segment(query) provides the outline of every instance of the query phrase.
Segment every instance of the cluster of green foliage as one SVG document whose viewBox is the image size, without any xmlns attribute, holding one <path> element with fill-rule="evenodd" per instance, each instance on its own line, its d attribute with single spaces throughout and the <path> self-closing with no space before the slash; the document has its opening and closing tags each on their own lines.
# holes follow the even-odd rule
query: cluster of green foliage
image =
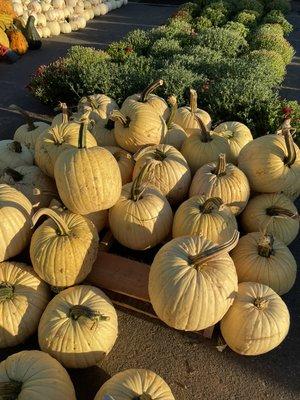
<svg viewBox="0 0 300 400">
<path fill-rule="evenodd" d="M 278 88 L 285 75 L 286 67 L 295 52 L 285 37 L 291 30 L 291 26 L 285 18 L 284 14 L 289 8 L 289 0 L 272 0 L 273 8 L 270 8 L 270 1 L 262 0 L 196 0 L 182 6 L 169 20 L 167 24 L 147 31 L 141 30 L 133 30 L 121 41 L 110 44 L 105 52 L 79 46 L 72 47 L 64 58 L 58 60 L 45 67 L 31 79 L 30 88 L 33 94 L 43 102 L 55 106 L 60 100 L 75 106 L 81 96 L 101 92 L 114 98 L 120 103 L 129 95 L 140 91 L 152 81 L 159 78 L 163 79 L 165 84 L 157 93 L 163 96 L 177 94 L 180 105 L 186 103 L 188 90 L 191 86 L 197 90 L 199 97 L 199 105 L 211 113 L 215 121 L 229 120 L 239 120 L 247 124 L 256 135 L 275 130 L 281 124 L 283 103 L 278 94 Z M 295 115 L 300 115 L 300 108 L 293 104 Z"/>
</svg>

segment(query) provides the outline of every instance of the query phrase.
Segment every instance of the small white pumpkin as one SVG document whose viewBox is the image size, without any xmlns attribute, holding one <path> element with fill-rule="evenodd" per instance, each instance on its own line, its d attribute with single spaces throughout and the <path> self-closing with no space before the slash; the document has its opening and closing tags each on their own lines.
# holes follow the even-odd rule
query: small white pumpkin
<svg viewBox="0 0 300 400">
<path fill-rule="evenodd" d="M 109 11 L 109 7 L 107 3 L 103 3 L 99 5 L 101 13 L 100 15 L 106 15 Z"/>
<path fill-rule="evenodd" d="M 42 27 L 41 30 L 42 36 L 43 38 L 47 38 L 51 36 L 51 32 L 49 28 L 46 26 L 47 27 Z"/>
<path fill-rule="evenodd" d="M 31 1 L 28 5 L 28 10 L 36 13 L 41 13 L 42 9 L 40 3 L 37 1 Z"/>
<path fill-rule="evenodd" d="M 100 5 L 95 5 L 97 6 L 93 6 L 92 8 L 95 16 L 100 16 L 101 14 L 101 9 Z"/>
<path fill-rule="evenodd" d="M 52 6 L 57 9 L 62 9 L 65 5 L 65 4 L 64 0 L 52 0 Z"/>
<path fill-rule="evenodd" d="M 22 4 L 14 2 L 13 5 L 14 10 L 16 14 L 18 17 L 23 15 L 24 8 L 23 8 Z"/>
<path fill-rule="evenodd" d="M 31 152 L 25 145 L 19 142 L 8 139 L 0 141 L 0 175 L 6 167 L 13 168 L 24 165 L 33 165 L 33 156 Z"/>
<path fill-rule="evenodd" d="M 72 30 L 71 25 L 66 21 L 59 23 L 60 27 L 61 34 L 62 33 L 66 33 L 66 34 L 71 32 Z"/>
<path fill-rule="evenodd" d="M 49 10 L 45 12 L 45 16 L 48 22 L 47 26 L 49 27 L 49 29 L 51 28 L 48 26 L 49 22 L 56 21 L 57 19 L 57 14 L 56 10 L 52 9 L 49 9 Z"/>
<path fill-rule="evenodd" d="M 51 4 L 43 0 L 40 4 L 41 4 L 42 12 L 44 13 L 51 9 Z"/>
<path fill-rule="evenodd" d="M 37 13 L 36 23 L 40 26 L 45 27 L 47 25 L 47 21 L 45 15 L 43 13 L 39 13 L 38 15 Z"/>
</svg>

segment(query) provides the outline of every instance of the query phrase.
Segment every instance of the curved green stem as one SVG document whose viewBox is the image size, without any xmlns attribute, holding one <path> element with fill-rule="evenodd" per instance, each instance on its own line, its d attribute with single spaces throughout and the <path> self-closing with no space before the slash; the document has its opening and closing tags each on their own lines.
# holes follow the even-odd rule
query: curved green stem
<svg viewBox="0 0 300 400">
<path fill-rule="evenodd" d="M 148 174 L 150 169 L 152 165 L 152 161 L 150 159 L 149 161 L 145 163 L 143 167 L 141 169 L 138 175 L 135 179 L 132 184 L 131 191 L 131 199 L 134 201 L 138 201 L 140 198 L 144 190 L 142 187 L 142 183 L 145 179 L 146 175 Z"/>
<path fill-rule="evenodd" d="M 12 298 L 14 294 L 14 286 L 7 282 L 0 282 L 0 302 L 6 301 L 12 299 Z M 1 400 L 1 396 L 0 398 Z"/>
<path fill-rule="evenodd" d="M 217 165 L 214 173 L 218 176 L 222 176 L 226 175 L 226 155 L 224 153 L 220 153 L 218 158 Z"/>
<path fill-rule="evenodd" d="M 24 176 L 25 175 L 23 175 L 14 169 L 8 167 L 4 169 L 3 174 L 7 174 L 8 175 L 16 182 L 18 182 L 22 180 Z"/>
<path fill-rule="evenodd" d="M 58 234 L 62 236 L 65 235 L 65 236 L 69 235 L 70 231 L 69 227 L 68 226 L 65 221 L 60 214 L 57 213 L 54 209 L 46 208 L 42 208 L 36 212 L 33 216 L 32 219 L 32 223 L 33 227 L 34 227 L 40 217 L 46 215 L 52 219 L 55 223 L 58 229 Z"/>
<path fill-rule="evenodd" d="M 296 151 L 292 136 L 289 129 L 288 129 L 283 132 L 286 146 L 287 150 L 287 155 L 284 160 L 284 164 L 290 167 L 291 166 L 295 163 L 296 159 Z"/>
<path fill-rule="evenodd" d="M 167 122 L 167 125 L 168 129 L 171 129 L 176 113 L 178 109 L 178 105 L 176 96 L 174 95 L 168 97 L 167 101 L 171 108 L 171 110 L 169 118 Z"/>
<path fill-rule="evenodd" d="M 163 161 L 166 157 L 167 159 L 167 155 L 161 150 L 157 148 L 156 148 L 154 152 L 154 159 L 159 161 Z"/>
<path fill-rule="evenodd" d="M 25 119 L 27 124 L 28 130 L 28 131 L 32 131 L 32 130 L 36 129 L 36 124 L 35 126 L 34 121 L 32 117 L 30 117 L 27 111 L 16 105 L 13 104 L 9 106 L 9 108 L 18 111 Z"/>
<path fill-rule="evenodd" d="M 81 317 L 84 317 L 89 319 L 93 321 L 99 320 L 103 320 L 103 321 L 111 319 L 109 317 L 102 314 L 98 311 L 93 310 L 90 308 L 86 306 L 82 305 L 73 305 L 70 310 L 69 317 L 76 321 Z"/>
<path fill-rule="evenodd" d="M 129 127 L 131 120 L 130 122 L 130 118 L 125 116 L 121 111 L 117 110 L 113 110 L 110 115 L 110 119 L 114 120 L 112 121 L 117 121 L 123 125 L 125 129 L 126 128 Z"/>
<path fill-rule="evenodd" d="M 10 148 L 8 149 L 16 153 L 22 153 L 22 147 L 21 143 L 17 141 L 14 141 L 10 143 L 8 147 Z"/>
<path fill-rule="evenodd" d="M 269 300 L 265 298 L 261 298 L 259 297 L 255 299 L 253 304 L 260 310 L 262 310 L 266 308 L 268 306 Z"/>
<path fill-rule="evenodd" d="M 141 102 L 147 102 L 149 95 L 156 90 L 156 89 L 164 84 L 164 81 L 161 79 L 159 79 L 152 83 L 142 92 L 141 97 Z"/>
<path fill-rule="evenodd" d="M 258 243 L 258 248 L 257 246 L 258 252 L 258 254 L 263 257 L 269 258 L 273 253 L 273 250 L 274 238 L 272 234 L 263 234 Z"/>
<path fill-rule="evenodd" d="M 195 114 L 197 110 L 197 94 L 196 90 L 192 89 L 190 89 L 190 105 L 191 113 Z"/>
<path fill-rule="evenodd" d="M 85 149 L 86 147 L 86 135 L 88 130 L 89 122 L 90 122 L 88 116 L 84 114 L 80 122 L 80 127 L 78 141 L 78 149 Z"/>
<path fill-rule="evenodd" d="M 205 214 L 209 214 L 210 213 L 216 208 L 219 210 L 220 207 L 223 203 L 222 199 L 217 197 L 213 197 L 208 199 L 200 206 L 200 211 Z"/>
<path fill-rule="evenodd" d="M 7 382 L 0 382 L 0 399 L 3 400 L 16 400 L 19 398 L 19 394 L 21 393 L 23 383 L 11 380 Z"/>
</svg>

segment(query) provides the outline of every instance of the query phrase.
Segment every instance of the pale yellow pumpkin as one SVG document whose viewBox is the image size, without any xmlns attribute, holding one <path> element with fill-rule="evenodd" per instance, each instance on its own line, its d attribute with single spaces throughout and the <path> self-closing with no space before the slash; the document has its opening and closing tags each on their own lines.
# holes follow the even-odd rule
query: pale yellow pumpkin
<svg viewBox="0 0 300 400">
<path fill-rule="evenodd" d="M 237 277 L 234 264 L 228 253 L 236 244 L 238 240 L 237 231 L 231 240 L 225 244 L 217 246 L 202 236 L 187 236 L 174 239 L 162 247 L 156 255 L 150 269 L 149 282 L 149 294 L 152 305 L 159 318 L 171 327 L 181 330 L 190 331 L 198 331 L 209 327 L 217 323 L 224 315 L 232 303 L 237 289 Z"/>
<path fill-rule="evenodd" d="M 117 146 L 117 144 L 114 133 L 114 129 L 108 123 L 104 126 L 102 126 L 102 122 L 101 122 L 96 121 L 90 128 L 91 132 L 95 138 L 98 146 Z"/>
<path fill-rule="evenodd" d="M 9 108 L 16 109 L 25 119 L 27 123 L 18 127 L 14 134 L 14 140 L 19 142 L 25 145 L 34 155 L 35 145 L 38 136 L 42 133 L 49 128 L 49 124 L 45 123 L 46 122 L 34 121 L 27 112 L 19 107 L 13 105 Z"/>
<path fill-rule="evenodd" d="M 50 299 L 50 294 L 47 285 L 33 272 L 32 268 L 25 264 L 17 262 L 2 262 L 0 265 L 0 321 L 1 328 L 0 341 L 0 348 L 15 346 L 23 342 L 34 333 L 38 326 L 39 320 L 46 306 Z"/>
<path fill-rule="evenodd" d="M 219 154 L 224 153 L 227 157 L 230 152 L 229 144 L 227 139 L 221 136 L 216 135 L 213 131 L 207 131 L 205 126 L 201 119 L 196 115 L 195 117 L 201 127 L 202 128 L 198 128 L 197 133 L 194 133 L 185 140 L 181 148 L 181 152 L 187 161 L 190 167 L 193 174 L 201 167 L 206 164 L 212 162 L 217 161 Z"/>
<path fill-rule="evenodd" d="M 83 97 L 79 102 L 77 108 L 79 116 L 81 116 L 88 111 L 91 112 L 90 117 L 91 119 L 95 120 L 96 124 L 100 127 L 105 127 L 109 120 L 109 116 L 112 111 L 118 109 L 118 106 L 115 100 L 103 94 L 95 94 L 89 96 Z"/>
<path fill-rule="evenodd" d="M 122 245 L 135 250 L 144 250 L 153 247 L 161 242 L 167 237 L 171 230 L 173 217 L 172 210 L 167 200 L 157 188 L 147 186 L 147 176 L 151 163 L 144 166 L 136 179 L 131 183 L 124 185 L 119 200 L 109 211 L 109 222 L 110 228 L 114 236 Z"/>
<path fill-rule="evenodd" d="M 52 120 L 51 125 L 51 127 L 54 127 L 61 124 L 69 121 L 70 117 L 70 112 L 68 108 L 66 103 L 59 103 L 59 107 L 57 108 L 61 109 L 61 113 L 56 114 Z M 80 119 L 80 116 L 77 117 Z"/>
<path fill-rule="evenodd" d="M 84 120 L 79 136 L 78 148 L 74 147 L 62 153 L 58 158 L 55 164 L 55 178 L 59 194 L 65 206 L 74 213 L 83 214 L 87 214 L 108 209 L 114 205 L 119 198 L 121 191 L 121 176 L 119 167 L 117 162 L 111 153 L 102 147 L 97 147 L 87 148 L 86 143 L 86 137 L 88 120 Z"/>
<path fill-rule="evenodd" d="M 223 204 L 223 201 L 219 198 L 209 198 L 197 195 L 199 196 L 194 196 L 182 203 L 175 213 L 174 218 L 172 232 L 173 237 L 188 236 L 196 235 L 201 236 L 214 243 L 222 244 L 230 239 L 237 228 L 237 223 L 235 217 L 227 206 Z"/>
<path fill-rule="evenodd" d="M 238 160 L 239 167 L 248 177 L 251 189 L 256 192 L 269 193 L 285 191 L 296 193 L 300 191 L 300 151 L 296 144 L 294 143 L 289 129 L 285 129 L 282 135 L 268 135 L 257 138 L 246 145 L 241 151 Z"/>
<path fill-rule="evenodd" d="M 0 177 L 0 183 L 5 183 L 18 190 L 26 196 L 32 204 L 34 208 L 47 207 L 49 206 L 51 200 L 58 197 L 55 183 L 52 179 L 47 176 L 36 166 L 32 165 L 28 166 L 24 165 L 24 166 L 17 167 L 14 169 L 6 168 L 3 173 Z"/>
<path fill-rule="evenodd" d="M 31 235 L 31 223 L 32 205 L 30 202 L 22 193 L 6 184 L 0 184 L 0 262 L 8 259 L 17 255 L 23 251 L 29 243 Z"/>
<path fill-rule="evenodd" d="M 273 236 L 288 245 L 296 238 L 299 230 L 299 217 L 297 209 L 290 199 L 282 194 L 261 194 L 251 199 L 241 216 L 241 223 L 245 232 L 257 232 L 258 229 L 262 230 L 266 230 L 266 232 L 275 235 Z"/>
<path fill-rule="evenodd" d="M 96 395 L 95 400 L 105 400 L 107 396 L 112 396 L 112 398 L 120 400 L 131 400 L 135 399 L 146 400 L 175 400 L 170 388 L 164 380 L 160 376 L 149 370 L 141 369 L 129 369 L 118 373 L 104 383 Z"/>
<path fill-rule="evenodd" d="M 114 111 L 111 113 L 111 117 L 115 122 L 114 134 L 117 144 L 124 149 L 130 152 L 135 152 L 146 145 L 154 145 L 162 142 L 167 131 L 167 127 L 163 117 L 159 116 L 153 109 L 146 104 L 138 102 L 128 104 L 125 109 L 123 106 L 120 111 Z"/>
<path fill-rule="evenodd" d="M 237 353 L 244 355 L 258 355 L 266 353 L 276 347 L 283 341 L 287 334 L 289 329 L 290 319 L 288 308 L 280 296 L 267 286 L 257 283 L 249 282 L 239 283 L 238 292 L 233 304 L 221 322 L 221 332 L 228 346 Z"/>
<path fill-rule="evenodd" d="M 142 103 L 147 106 L 154 111 L 160 116 L 167 120 L 169 116 L 170 112 L 167 102 L 162 98 L 152 93 L 165 83 L 160 79 L 155 81 L 148 86 L 142 93 L 135 94 L 130 96 L 126 98 L 122 106 L 123 109 L 129 107 L 134 104 Z"/>
<path fill-rule="evenodd" d="M 97 232 L 101 232 L 102 231 L 104 227 L 108 225 L 108 210 L 101 210 L 103 211 L 99 211 L 92 213 L 84 215 L 87 218 L 95 225 Z"/>
<path fill-rule="evenodd" d="M 168 103 L 170 104 L 171 108 L 171 110 L 169 118 L 167 121 L 167 127 L 168 129 L 162 143 L 174 146 L 177 150 L 180 150 L 183 144 L 183 143 L 188 136 L 184 129 L 180 126 L 178 124 L 174 123 L 174 119 L 177 112 L 178 107 L 177 100 L 176 96 L 170 96 L 168 99 Z"/>
<path fill-rule="evenodd" d="M 237 271 L 239 282 L 257 282 L 271 287 L 274 291 L 280 295 L 287 293 L 291 289 L 295 282 L 297 270 L 297 266 L 296 261 L 289 249 L 285 244 L 271 235 L 258 232 L 252 232 L 242 237 L 231 253 L 231 256 L 234 262 Z"/>
<path fill-rule="evenodd" d="M 25 145 L 13 140 L 8 139 L 6 140 L 0 140 L 0 174 L 2 174 L 5 168 L 13 168 L 24 165 L 33 165 L 33 156 L 31 152 Z"/>
<path fill-rule="evenodd" d="M 41 351 L 33 350 L 17 352 L 10 356 L 5 360 L 0 363 L 0 391 L 11 397 L 6 398 L 25 400 L 76 400 L 75 391 L 71 380 L 67 372 L 62 365 L 49 355 Z"/>
<path fill-rule="evenodd" d="M 37 228 L 32 237 L 30 248 L 30 255 L 33 267 L 36 273 L 46 282 L 55 287 L 68 287 L 82 282 L 90 272 L 97 256 L 99 238 L 96 228 L 90 220 L 82 216 L 66 211 L 61 213 L 51 209 L 40 209 L 33 217 L 34 226 L 40 217 L 45 215 L 50 217 L 42 225 Z"/>
<path fill-rule="evenodd" d="M 68 123 L 67 114 L 64 114 L 64 122 L 54 126 L 39 136 L 36 143 L 35 154 L 35 159 L 36 163 L 45 174 L 51 177 L 54 177 L 54 165 L 59 155 L 67 149 L 78 147 L 80 129 L 82 129 L 82 123 L 72 122 Z M 97 146 L 97 142 L 90 132 L 86 131 L 86 148 Z"/>
<path fill-rule="evenodd" d="M 71 368 L 84 368 L 96 365 L 110 352 L 117 338 L 118 332 L 118 324 L 116 311 L 108 297 L 98 288 L 86 285 L 79 285 L 63 290 L 52 299 L 48 305 L 41 318 L 38 330 L 38 336 L 40 348 L 51 355 L 59 361 L 66 367 Z M 65 340 L 60 340 L 62 334 Z"/>
<path fill-rule="evenodd" d="M 132 181 L 133 170 L 135 164 L 133 156 L 129 153 L 122 149 L 116 146 L 106 146 L 105 148 L 111 152 L 115 158 L 118 163 L 120 170 L 122 182 L 122 186 L 123 185 Z"/>
<path fill-rule="evenodd" d="M 217 162 L 208 163 L 199 168 L 194 176 L 190 187 L 189 194 L 190 197 L 197 195 L 204 195 L 210 197 L 220 197 L 229 208 L 233 214 L 237 215 L 241 213 L 246 206 L 250 195 L 250 189 L 247 177 L 239 168 L 230 163 L 226 163 L 226 159 L 225 154 L 220 154 Z"/>
<path fill-rule="evenodd" d="M 190 89 L 190 105 L 178 108 L 174 118 L 174 123 L 180 126 L 184 129 L 188 136 L 189 136 L 195 133 L 197 134 L 200 128 L 197 116 L 202 120 L 206 130 L 210 130 L 211 126 L 211 118 L 209 114 L 205 111 L 197 107 L 197 93 L 194 89 Z"/>
<path fill-rule="evenodd" d="M 214 133 L 223 137 L 227 138 L 229 143 L 230 149 L 228 156 L 228 160 L 236 165 L 238 158 L 239 154 L 242 148 L 248 143 L 253 140 L 253 138 L 250 129 L 245 125 L 239 122 L 232 121 L 222 123 L 215 128 L 214 129 Z"/>
<path fill-rule="evenodd" d="M 172 146 L 163 144 L 147 147 L 140 151 L 134 156 L 136 163 L 133 172 L 133 179 L 136 178 L 144 165 L 151 160 L 151 172 L 147 178 L 149 183 L 161 191 L 162 195 L 163 193 L 171 204 L 176 204 L 183 201 L 189 189 L 191 178 L 191 173 L 188 164 L 180 152 Z"/>
</svg>

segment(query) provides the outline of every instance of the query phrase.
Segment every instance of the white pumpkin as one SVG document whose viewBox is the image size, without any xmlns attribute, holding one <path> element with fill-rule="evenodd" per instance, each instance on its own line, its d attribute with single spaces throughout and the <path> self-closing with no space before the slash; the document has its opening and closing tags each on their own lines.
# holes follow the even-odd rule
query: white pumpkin
<svg viewBox="0 0 300 400">
<path fill-rule="evenodd" d="M 47 23 L 47 21 L 45 15 L 43 13 L 39 13 L 38 15 L 37 13 L 37 17 L 36 21 L 37 25 L 44 27 L 46 27 Z"/>
<path fill-rule="evenodd" d="M 72 31 L 77 31 L 79 29 L 78 24 L 78 17 L 74 17 L 76 18 L 72 17 L 74 18 L 70 19 L 69 23 Z"/>
<path fill-rule="evenodd" d="M 92 6 L 91 2 L 87 1 L 84 1 L 84 8 L 87 9 L 91 9 L 92 7 Z"/>
<path fill-rule="evenodd" d="M 60 33 L 60 26 L 58 22 L 57 21 L 47 22 L 47 27 L 48 27 L 51 33 L 51 36 L 58 36 Z"/>
<path fill-rule="evenodd" d="M 65 4 L 64 0 L 52 0 L 52 6 L 57 9 L 62 9 L 65 5 Z"/>
<path fill-rule="evenodd" d="M 52 9 L 49 9 L 49 10 L 45 12 L 45 16 L 47 20 L 48 21 L 50 22 L 58 20 L 57 19 L 57 14 L 56 10 Z"/>
<path fill-rule="evenodd" d="M 84 29 L 86 26 L 86 19 L 82 16 L 78 16 L 77 21 L 77 25 L 79 29 Z"/>
<path fill-rule="evenodd" d="M 47 38 L 51 36 L 51 32 L 49 28 L 46 26 L 47 27 L 42 27 L 41 30 L 42 36 L 43 38 Z"/>
<path fill-rule="evenodd" d="M 60 27 L 61 34 L 62 33 L 70 33 L 72 30 L 71 25 L 67 22 L 66 21 L 59 23 Z"/>
<path fill-rule="evenodd" d="M 100 10 L 101 14 L 99 15 L 106 15 L 109 11 L 109 6 L 105 3 L 103 3 L 99 5 Z"/>
<path fill-rule="evenodd" d="M 77 3 L 77 1 L 75 0 L 65 0 L 66 6 L 71 7 L 75 7 Z"/>
<path fill-rule="evenodd" d="M 6 167 L 13 168 L 24 165 L 33 165 L 33 156 L 30 150 L 24 145 L 19 142 L 8 139 L 0 141 L 0 175 Z"/>
<path fill-rule="evenodd" d="M 44 13 L 51 9 L 51 4 L 45 1 L 41 1 L 40 5 L 41 3 L 42 12 Z"/>
<path fill-rule="evenodd" d="M 97 6 L 93 6 L 92 9 L 94 13 L 95 16 L 100 16 L 101 14 L 101 8 L 98 4 Z"/>
<path fill-rule="evenodd" d="M 24 10 L 22 4 L 14 2 L 13 5 L 14 10 L 17 16 L 22 16 Z"/>
<path fill-rule="evenodd" d="M 41 13 L 42 9 L 40 3 L 37 1 L 31 1 L 28 5 L 28 7 L 27 7 L 29 11 L 35 12 L 37 13 Z"/>
</svg>

